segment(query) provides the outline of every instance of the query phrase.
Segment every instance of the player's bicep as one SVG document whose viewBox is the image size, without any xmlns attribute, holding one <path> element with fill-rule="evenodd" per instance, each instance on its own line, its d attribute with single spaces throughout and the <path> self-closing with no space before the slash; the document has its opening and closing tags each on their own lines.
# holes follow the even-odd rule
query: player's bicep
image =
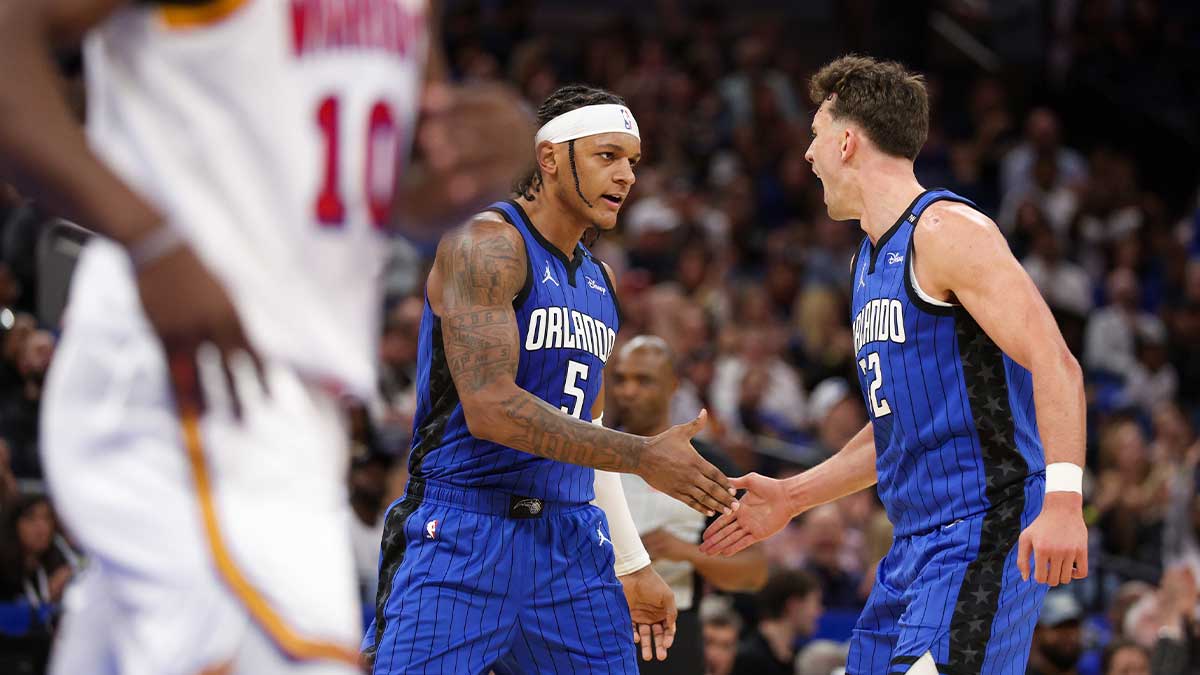
<svg viewBox="0 0 1200 675">
<path fill-rule="evenodd" d="M 1026 368 L 1030 368 L 1036 350 L 1065 346 L 1053 315 L 1032 280 L 1012 254 L 999 230 L 986 219 L 978 221 L 945 223 L 941 231 L 916 243 L 922 251 L 919 257 L 923 265 L 929 265 L 942 286 L 946 287 L 1000 349 Z"/>
<path fill-rule="evenodd" d="M 525 253 L 518 234 L 505 224 L 477 220 L 462 229 L 447 236 L 439 247 L 435 263 L 440 283 L 440 313 L 443 343 L 447 364 L 459 394 L 465 405 L 493 385 L 514 383 L 519 360 L 520 346 L 513 300 L 525 282 L 526 272 Z"/>
</svg>

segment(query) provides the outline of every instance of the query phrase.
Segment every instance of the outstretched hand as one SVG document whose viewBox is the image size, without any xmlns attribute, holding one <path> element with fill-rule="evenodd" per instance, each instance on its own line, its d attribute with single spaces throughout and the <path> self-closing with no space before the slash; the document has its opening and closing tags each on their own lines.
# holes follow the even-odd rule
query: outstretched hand
<svg viewBox="0 0 1200 675">
<path fill-rule="evenodd" d="M 782 529 L 795 515 L 790 511 L 784 482 L 755 473 L 751 473 L 741 477 L 729 479 L 733 487 L 748 491 L 739 499 L 738 508 L 722 516 L 706 529 L 700 549 L 704 554 L 731 556 L 760 541 L 764 540 Z"/>
<path fill-rule="evenodd" d="M 735 506 L 734 491 L 728 478 L 718 469 L 699 455 L 691 443 L 691 439 L 703 429 L 707 421 L 707 412 L 703 409 L 693 421 L 673 426 L 650 440 L 637 472 L 650 486 L 680 501 L 701 513 L 710 516 L 720 513 L 727 513 Z"/>
</svg>

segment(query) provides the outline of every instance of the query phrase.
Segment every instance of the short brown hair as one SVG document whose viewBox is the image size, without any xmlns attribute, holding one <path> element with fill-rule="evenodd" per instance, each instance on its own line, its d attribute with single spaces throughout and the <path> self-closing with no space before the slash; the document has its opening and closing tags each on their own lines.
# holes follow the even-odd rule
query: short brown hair
<svg viewBox="0 0 1200 675">
<path fill-rule="evenodd" d="M 901 64 L 857 55 L 848 55 L 826 64 L 811 78 L 809 91 L 812 102 L 818 105 L 836 93 L 837 97 L 829 110 L 833 117 L 848 119 L 861 126 L 873 143 L 887 154 L 915 160 L 927 138 L 929 123 L 929 106 L 924 77 L 906 70 Z"/>
</svg>

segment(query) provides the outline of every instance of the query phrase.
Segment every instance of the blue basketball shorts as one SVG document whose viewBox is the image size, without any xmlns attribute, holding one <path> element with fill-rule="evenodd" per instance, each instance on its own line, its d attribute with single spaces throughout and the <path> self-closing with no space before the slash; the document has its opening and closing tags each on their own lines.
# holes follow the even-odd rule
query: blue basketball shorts
<svg viewBox="0 0 1200 675">
<path fill-rule="evenodd" d="M 465 490 L 413 479 L 404 498 L 389 506 L 381 549 L 380 586 L 375 617 L 361 645 L 376 675 L 435 673 L 515 675 L 529 673 L 638 673 L 629 607 L 613 570 L 614 553 L 604 512 L 589 504 L 563 504 L 481 490 Z"/>
<path fill-rule="evenodd" d="M 846 675 L 902 674 L 925 653 L 930 652 L 942 675 L 1024 675 L 1034 630 L 1047 587 L 1031 579 L 1023 582 L 1016 564 L 1018 535 L 1041 511 L 1045 481 L 1040 474 L 1027 479 L 1023 489 L 986 511 L 913 536 L 898 537 L 879 565 L 873 589 L 853 633 Z"/>
</svg>

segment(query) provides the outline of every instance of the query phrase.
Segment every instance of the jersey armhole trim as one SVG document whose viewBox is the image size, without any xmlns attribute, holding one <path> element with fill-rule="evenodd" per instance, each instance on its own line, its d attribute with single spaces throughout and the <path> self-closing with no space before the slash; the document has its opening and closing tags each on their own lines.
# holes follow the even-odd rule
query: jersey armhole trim
<svg viewBox="0 0 1200 675">
<path fill-rule="evenodd" d="M 496 213 L 506 222 L 516 229 L 521 238 L 522 244 L 524 248 L 526 260 L 526 277 L 521 290 L 515 295 L 512 304 L 515 311 L 521 309 L 531 293 L 533 274 L 531 261 L 527 243 L 519 225 L 511 220 L 508 213 L 499 206 L 494 205 L 484 210 Z"/>
<path fill-rule="evenodd" d="M 920 286 L 916 277 L 915 264 L 915 226 L 914 231 L 909 240 L 905 263 L 904 284 L 909 300 L 920 309 L 930 314 L 941 316 L 953 316 L 960 306 L 937 299 L 927 294 Z"/>
<path fill-rule="evenodd" d="M 623 321 L 623 315 L 616 288 L 605 264 L 597 258 L 592 258 L 599 268 L 610 291 L 611 295 L 617 315 L 618 321 Z"/>
</svg>

